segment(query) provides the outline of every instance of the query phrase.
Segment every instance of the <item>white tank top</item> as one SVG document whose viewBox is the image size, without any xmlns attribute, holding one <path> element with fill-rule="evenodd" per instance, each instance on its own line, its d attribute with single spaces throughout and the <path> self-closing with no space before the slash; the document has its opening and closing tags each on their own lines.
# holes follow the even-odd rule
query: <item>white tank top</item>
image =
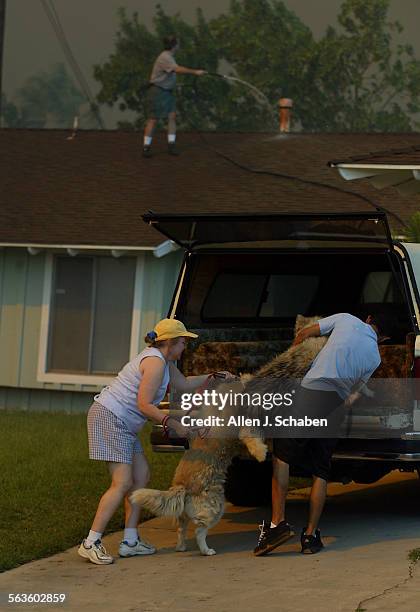
<svg viewBox="0 0 420 612">
<path fill-rule="evenodd" d="M 104 388 L 94 399 L 109 410 L 124 422 L 132 433 L 137 433 L 143 426 L 147 419 L 140 411 L 138 407 L 137 401 L 139 386 L 141 381 L 140 364 L 143 359 L 152 356 L 156 356 L 162 359 L 165 363 L 165 367 L 161 384 L 152 402 L 153 404 L 158 405 L 165 396 L 170 377 L 169 372 L 169 365 L 164 358 L 161 352 L 156 348 L 149 347 L 145 349 L 132 360 L 125 365 L 110 385 Z"/>
</svg>

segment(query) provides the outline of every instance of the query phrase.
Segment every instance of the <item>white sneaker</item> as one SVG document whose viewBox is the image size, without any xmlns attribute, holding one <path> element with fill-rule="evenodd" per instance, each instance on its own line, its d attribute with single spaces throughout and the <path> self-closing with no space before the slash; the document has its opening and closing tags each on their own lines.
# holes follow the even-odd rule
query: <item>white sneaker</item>
<svg viewBox="0 0 420 612">
<path fill-rule="evenodd" d="M 156 548 L 152 545 L 142 540 L 138 539 L 135 544 L 129 545 L 127 541 L 122 541 L 119 546 L 119 553 L 120 557 L 129 557 L 139 555 L 148 555 L 156 553 Z"/>
<path fill-rule="evenodd" d="M 90 546 L 86 546 L 86 538 L 80 545 L 78 550 L 78 554 L 82 557 L 89 560 L 94 563 L 100 565 L 110 564 L 114 561 L 113 557 L 106 552 L 106 550 L 99 539 L 94 543 Z"/>
</svg>

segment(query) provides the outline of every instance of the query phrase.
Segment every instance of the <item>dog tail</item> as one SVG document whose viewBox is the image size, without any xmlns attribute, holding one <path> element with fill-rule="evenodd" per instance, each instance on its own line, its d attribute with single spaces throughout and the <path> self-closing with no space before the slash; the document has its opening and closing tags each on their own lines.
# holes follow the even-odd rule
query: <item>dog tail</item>
<svg viewBox="0 0 420 612">
<path fill-rule="evenodd" d="M 139 489 L 133 492 L 130 498 L 131 501 L 142 506 L 157 516 L 171 516 L 176 518 L 180 516 L 184 509 L 186 491 L 184 486 L 173 486 L 167 491 L 162 491 L 151 489 Z"/>
</svg>

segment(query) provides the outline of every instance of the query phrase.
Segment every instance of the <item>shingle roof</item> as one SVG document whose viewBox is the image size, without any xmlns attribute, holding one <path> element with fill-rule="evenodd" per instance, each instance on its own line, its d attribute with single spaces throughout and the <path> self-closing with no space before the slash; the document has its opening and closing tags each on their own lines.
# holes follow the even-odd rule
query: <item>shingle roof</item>
<svg viewBox="0 0 420 612">
<path fill-rule="evenodd" d="M 356 155 L 346 158 L 342 158 L 330 161 L 328 165 L 349 164 L 361 164 L 365 163 L 369 164 L 388 165 L 409 165 L 420 166 L 420 145 L 412 145 L 414 146 L 399 148 L 394 148 L 383 150 L 374 151 L 366 155 Z"/>
<path fill-rule="evenodd" d="M 167 155 L 163 134 L 156 137 L 153 159 L 142 159 L 141 154 L 141 134 L 132 132 L 112 131 L 80 131 L 74 140 L 67 140 L 68 131 L 22 130 L 2 129 L 0 133 L 0 243 L 19 243 L 133 246 L 153 247 L 163 241 L 162 236 L 144 224 L 140 215 L 150 209 L 159 212 L 325 212 L 370 210 L 369 205 L 353 195 L 283 178 L 253 174 L 239 168 L 217 154 L 215 149 L 245 165 L 329 184 L 349 192 L 358 193 L 370 198 L 406 220 L 419 208 L 418 200 L 399 197 L 391 188 L 379 193 L 367 184 L 347 185 L 327 165 L 329 160 L 340 157 L 366 155 L 373 150 L 420 146 L 420 135 L 412 134 L 265 134 L 218 133 L 205 135 L 205 141 L 197 134 L 180 134 L 178 140 L 182 154 L 178 159 Z"/>
</svg>

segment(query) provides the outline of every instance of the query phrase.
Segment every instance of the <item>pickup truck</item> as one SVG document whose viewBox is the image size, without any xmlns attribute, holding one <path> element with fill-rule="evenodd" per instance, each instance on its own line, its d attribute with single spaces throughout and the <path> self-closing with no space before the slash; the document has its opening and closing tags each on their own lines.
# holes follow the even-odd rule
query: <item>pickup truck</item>
<svg viewBox="0 0 420 612">
<path fill-rule="evenodd" d="M 335 214 L 172 215 L 148 213 L 142 219 L 185 250 L 185 255 L 168 315 L 183 321 L 188 328 L 199 334 L 199 339 L 189 343 L 179 366 L 186 376 L 214 370 L 228 370 L 236 374 L 251 373 L 291 345 L 296 316 L 328 315 L 340 312 L 348 312 L 363 319 L 372 312 L 388 312 L 393 318 L 392 338 L 380 348 L 382 364 L 374 374 L 375 378 L 410 379 L 420 378 L 420 244 L 403 243 L 392 239 L 385 212 Z M 394 469 L 412 471 L 420 469 L 420 403 L 413 397 L 408 406 L 395 406 L 391 413 L 382 413 L 380 408 L 368 414 L 355 406 L 347 418 L 351 433 L 340 440 L 333 458 L 333 479 L 342 482 L 373 482 Z M 237 505 L 254 505 L 267 502 L 270 495 L 271 461 L 261 465 L 247 457 L 237 457 L 231 466 L 226 483 L 226 498 Z M 184 451 L 186 440 L 166 440 L 158 426 L 151 433 L 153 449 L 158 452 Z"/>
</svg>

